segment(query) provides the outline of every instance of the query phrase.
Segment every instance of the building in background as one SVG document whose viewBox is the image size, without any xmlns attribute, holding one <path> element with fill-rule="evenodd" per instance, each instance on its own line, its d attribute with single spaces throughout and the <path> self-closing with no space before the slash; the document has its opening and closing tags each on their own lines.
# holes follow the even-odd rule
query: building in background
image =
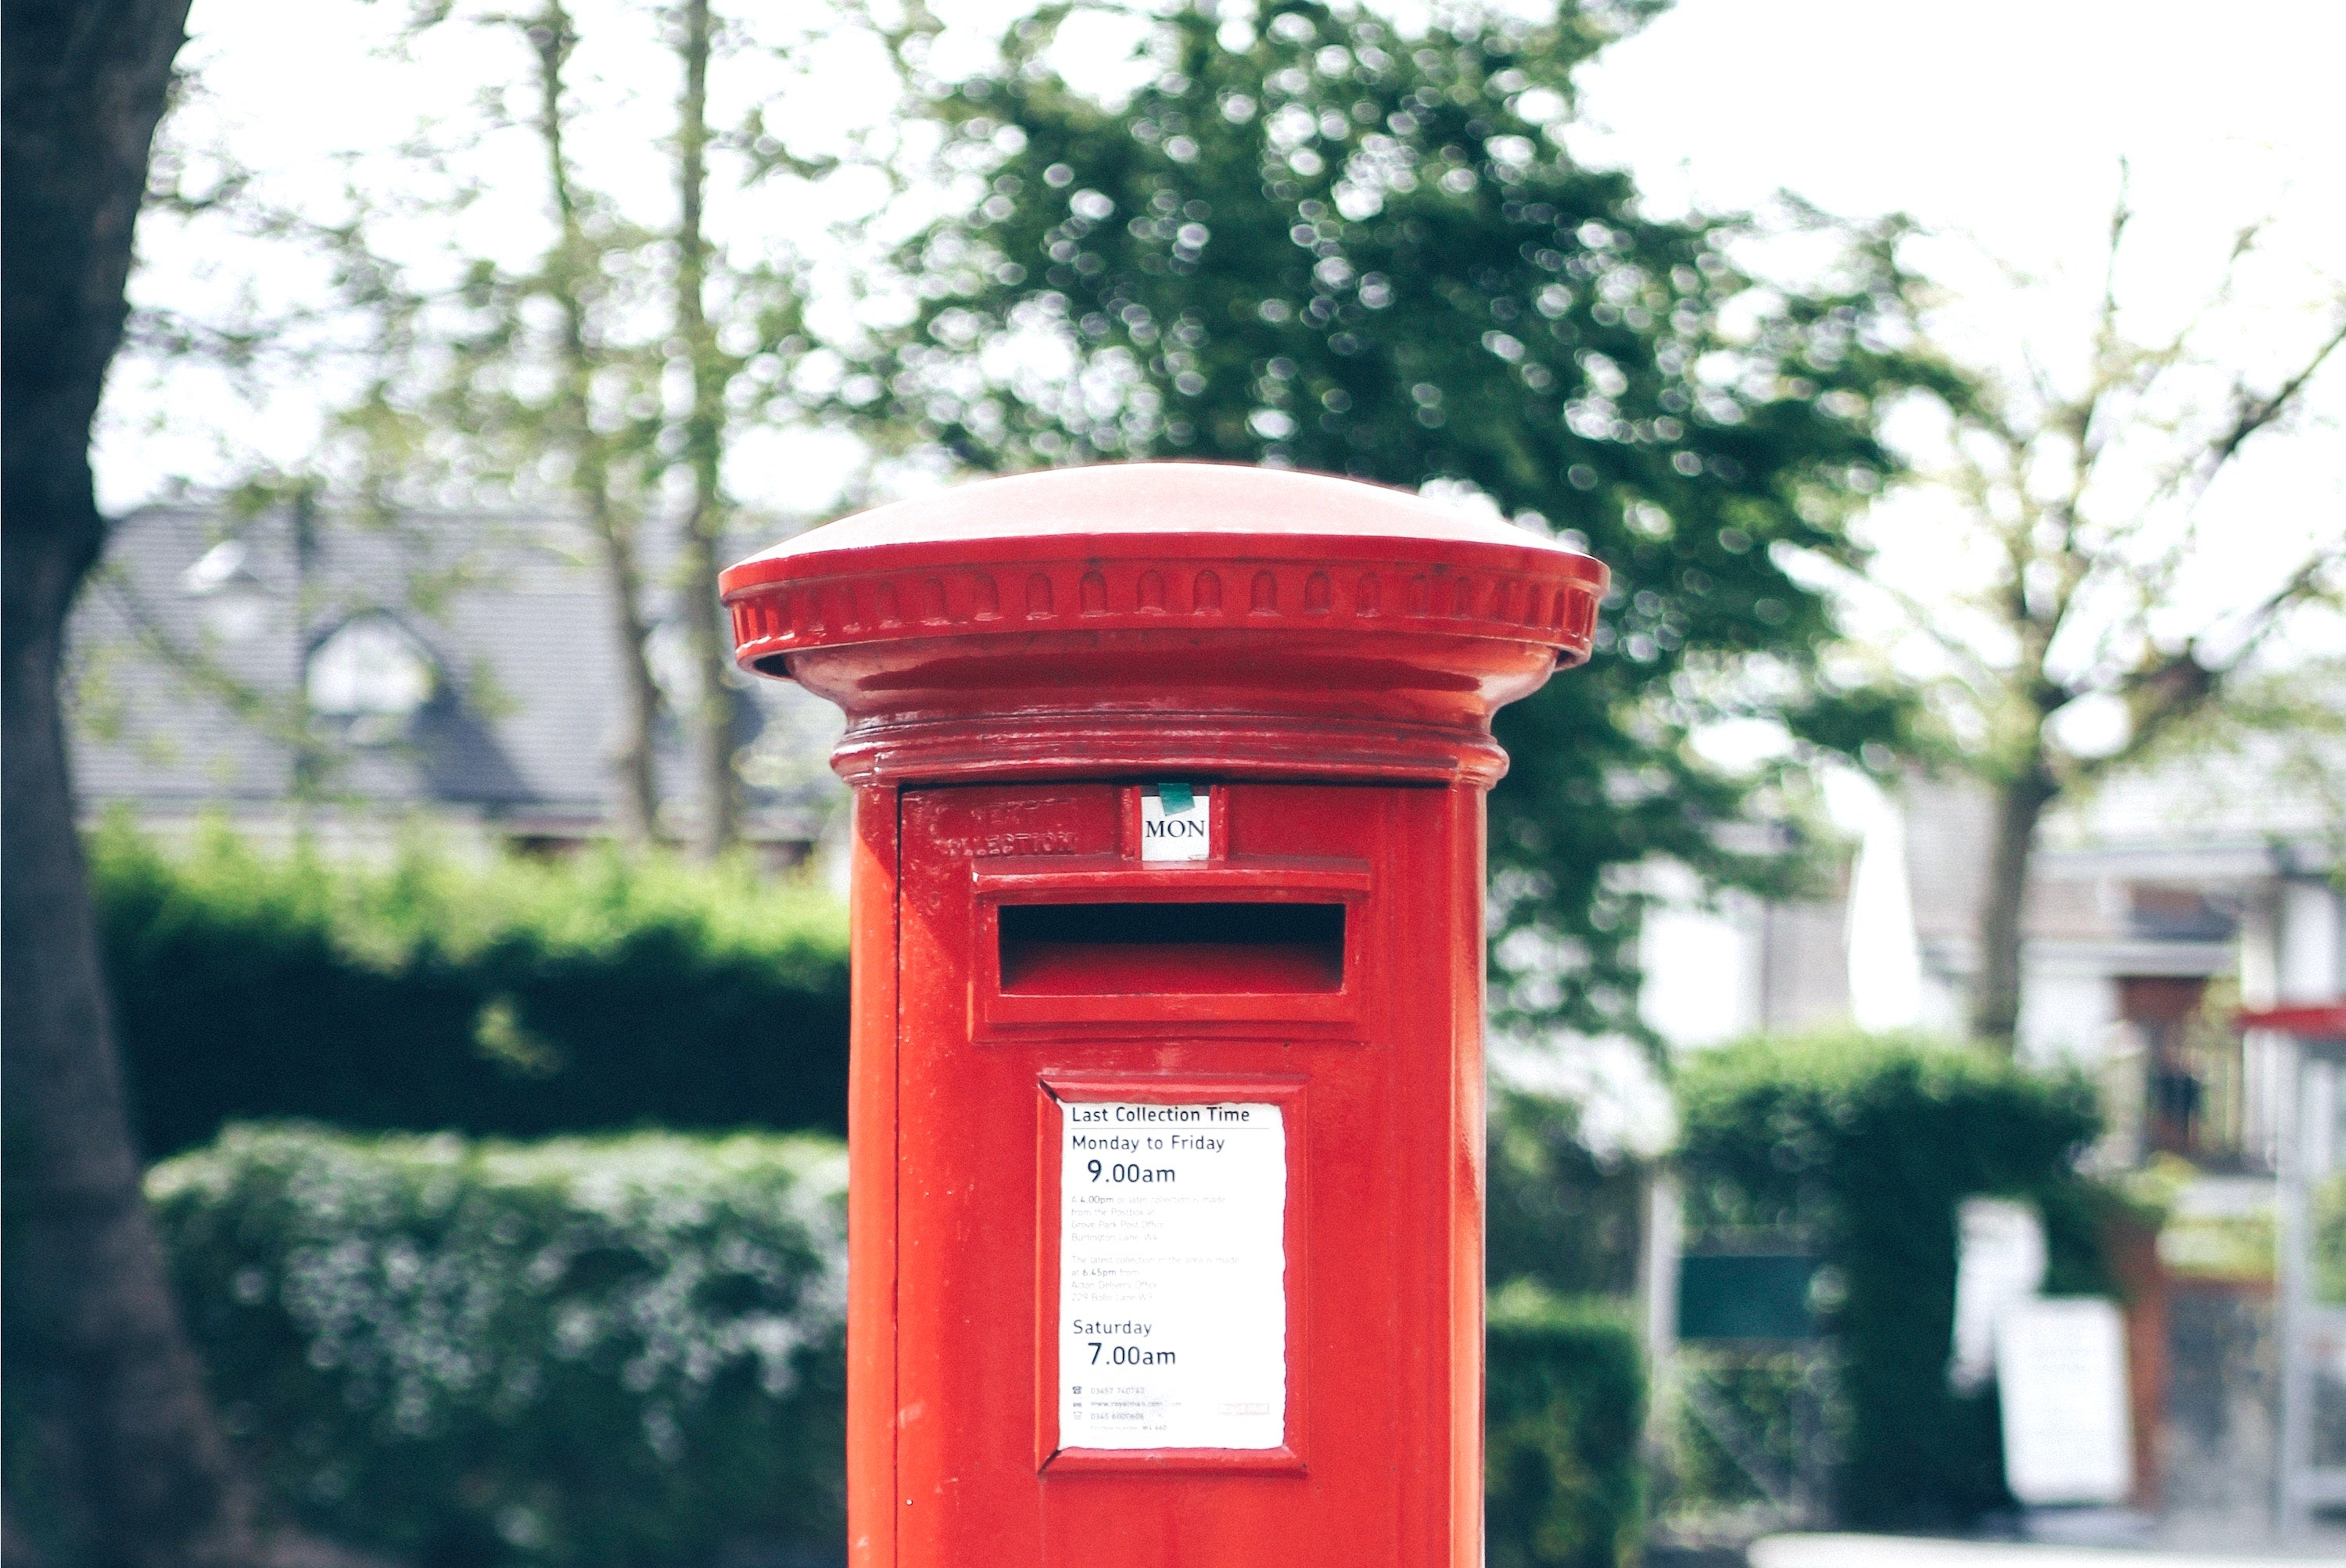
<svg viewBox="0 0 2346 1568">
<path fill-rule="evenodd" d="M 1738 890 L 1706 897 L 1691 874 L 1675 865 L 1648 869 L 1648 887 L 1662 901 L 1647 917 L 1640 937 L 1640 960 L 1645 977 L 1640 1001 L 1643 1018 L 1674 1049 L 1698 1049 L 1759 1033 L 1789 1033 L 1847 1024 L 1855 1017 L 1851 987 L 1851 888 L 1862 861 L 1850 846 L 1829 850 L 1825 892 L 1811 901 L 1768 900 Z"/>
<path fill-rule="evenodd" d="M 620 665 L 605 590 L 584 531 L 553 517 L 453 514 L 385 526 L 279 508 L 240 524 L 215 509 L 155 508 L 124 518 L 72 619 L 70 649 L 76 784 L 86 817 L 126 809 L 142 827 L 168 835 L 212 817 L 266 840 L 300 823 L 336 842 L 379 842 L 419 819 L 462 840 L 547 853 L 611 836 L 617 814 Z M 835 709 L 785 683 L 744 681 L 732 690 L 748 840 L 777 864 L 801 860 L 837 816 L 845 794 L 826 765 L 839 727 Z M 655 620 L 650 659 L 665 698 L 655 753 L 665 831 L 680 839 L 700 809 L 678 716 L 691 705 L 696 674 L 674 617 Z"/>
<path fill-rule="evenodd" d="M 2270 1170 L 2280 1112 L 2274 1048 L 2228 1026 L 2237 1007 L 2332 998 L 2346 980 L 2346 906 L 2340 894 L 2341 843 L 2346 837 L 2346 755 L 2314 756 L 2274 743 L 2271 756 L 2193 758 L 2117 780 L 2048 819 L 2027 898 L 2020 1054 L 2031 1063 L 2074 1064 L 2097 1078 L 2117 1126 L 2112 1152 L 2126 1165 L 2164 1151 L 2216 1169 Z M 1646 1018 L 1677 1049 L 1694 1049 L 1758 1032 L 1785 1033 L 1851 1023 L 1961 1036 L 1979 962 L 1976 937 L 1992 815 L 1986 795 L 1968 786 L 1916 779 L 1884 809 L 1859 801 L 1846 813 L 1862 843 L 1833 868 L 1828 893 L 1813 901 L 1784 902 L 1731 894 L 1704 901 L 1692 884 L 1656 879 L 1667 900 L 1644 933 Z"/>
<path fill-rule="evenodd" d="M 2020 1053 L 2025 1061 L 2085 1071 L 2100 1087 L 2110 1131 L 2092 1156 L 2101 1171 L 2165 1194 L 2170 1213 L 2147 1253 L 2128 1263 L 2128 1324 L 2138 1339 L 2136 1420 L 2150 1431 L 2140 1500 L 2161 1511 L 2171 1541 L 2254 1540 L 2270 1530 L 2281 1441 L 2275 1240 L 2281 1215 L 2275 1175 L 2292 1131 L 2319 1169 L 2346 1168 L 2346 1126 L 2301 1127 L 2296 1041 L 2235 1025 L 2241 1009 L 2334 1003 L 2346 994 L 2345 750 L 2294 735 L 2249 743 L 2241 753 L 2188 758 L 2111 783 L 2048 820 L 2027 896 Z M 1647 930 L 1647 1018 L 1681 1051 L 1747 1034 L 1853 1023 L 1961 1037 L 1979 960 L 1975 933 L 1992 822 L 1988 799 L 1965 786 L 1915 779 L 1896 801 L 1845 800 L 1844 820 L 1862 840 L 1834 897 L 1790 906 L 1736 897 L 1699 903 L 1690 885 Z M 2324 1381 L 2296 1446 L 2322 1464 L 2346 1461 L 2346 1375 L 2334 1359 L 2300 1375 Z"/>
<path fill-rule="evenodd" d="M 2334 789 L 2346 776 L 2346 758 L 2290 753 L 2277 741 L 2266 755 L 2190 758 L 2116 780 L 2048 822 L 2026 903 L 2022 1055 L 2032 1062 L 2076 1064 L 2100 1082 L 2114 1125 L 2113 1157 L 2123 1166 L 2165 1152 L 2212 1171 L 2270 1172 L 2283 1107 L 2279 1045 L 2229 1027 L 2238 1007 L 2335 997 L 2346 974 L 2346 918 L 2341 918 L 2340 843 L 2346 826 Z M 1933 1030 L 1959 1032 L 1978 958 L 1974 933 L 1984 885 L 1987 801 L 1959 789 L 1918 783 L 1906 801 L 1910 881 L 1923 981 L 1917 1020 Z"/>
</svg>

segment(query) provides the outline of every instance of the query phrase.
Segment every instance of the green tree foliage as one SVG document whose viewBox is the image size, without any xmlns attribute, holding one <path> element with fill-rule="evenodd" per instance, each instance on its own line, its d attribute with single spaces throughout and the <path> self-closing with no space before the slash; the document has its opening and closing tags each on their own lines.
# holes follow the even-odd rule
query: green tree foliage
<svg viewBox="0 0 2346 1568">
<path fill-rule="evenodd" d="M 1495 1087 L 1489 1106 L 1486 1180 L 1485 1274 L 1493 1288 L 1525 1279 L 1561 1297 L 1583 1295 L 1626 1298 L 1637 1288 L 1646 1167 L 1630 1156 L 1601 1161 L 1581 1138 L 1577 1110 L 1568 1104 L 1518 1089 Z"/>
<path fill-rule="evenodd" d="M 1835 637 L 1825 603 L 1787 568 L 1797 552 L 1853 560 L 1841 521 L 1885 471 L 1872 410 L 1905 373 L 1891 324 L 1902 310 L 1887 231 L 1847 247 L 1831 281 L 1809 290 L 1763 285 L 1737 260 L 1751 222 L 1647 216 L 1627 177 L 1583 166 L 1563 150 L 1575 68 L 1656 7 L 1569 1 L 1539 25 L 1457 7 L 1412 34 L 1360 7 L 1280 0 L 1244 22 L 1187 7 L 1154 25 L 1145 46 L 1149 79 L 1114 107 L 1077 92 L 1051 65 L 1056 8 L 1015 28 L 996 68 L 936 89 L 945 167 L 969 198 L 904 249 L 918 311 L 842 396 L 972 465 L 1007 469 L 1115 458 L 1179 457 L 1300 466 L 1413 487 L 1441 480 L 1478 490 L 1514 517 L 1594 550 L 1617 574 L 1594 662 L 1502 716 L 1515 773 L 1492 799 L 1497 954 L 1519 974 L 1566 968 L 1567 985 L 1518 987 L 1504 999 L 1586 1029 L 1633 1026 L 1636 888 L 1621 871 L 1658 853 L 1746 881 L 1768 875 L 1766 859 L 1729 852 L 1720 829 L 1749 806 L 1753 781 L 1706 765 L 1688 743 L 1700 722 L 1755 700 L 1821 739 L 1853 745 L 1879 728 L 1890 699 L 1820 679 L 1821 653 Z"/>
<path fill-rule="evenodd" d="M 748 16 L 722 17 L 704 0 L 657 11 L 645 47 L 668 49 L 678 85 L 672 120 L 645 126 L 667 156 L 677 205 L 667 220 L 631 218 L 613 172 L 580 161 L 581 126 L 595 110 L 576 54 L 587 40 L 573 6 L 551 0 L 526 13 L 452 2 L 423 12 L 426 25 L 475 29 L 492 48 L 526 47 L 530 107 L 508 128 L 493 108 L 484 130 L 525 129 L 544 168 L 550 225 L 536 265 L 512 269 L 484 256 L 465 257 L 454 297 L 419 297 L 411 310 L 432 351 L 415 360 L 386 359 L 359 421 L 373 457 L 414 460 L 454 452 L 456 469 L 497 485 L 556 496 L 586 524 L 606 578 L 620 664 L 622 830 L 639 840 L 658 830 L 653 739 L 664 707 L 684 720 L 695 783 L 690 843 L 706 859 L 739 842 L 740 700 L 716 585 L 733 504 L 723 480 L 724 460 L 748 422 L 787 420 L 786 368 L 803 355 L 803 255 L 786 224 L 752 240 L 740 209 L 766 205 L 778 187 L 828 173 L 838 161 L 796 158 L 754 111 L 743 125 L 720 124 L 710 106 L 711 69 L 748 56 L 768 68 L 812 46 L 805 26 L 787 22 L 762 36 Z M 679 657 L 667 661 L 678 689 L 664 697 L 654 686 L 651 535 L 678 510 L 672 595 Z M 607 30 L 643 20 L 623 14 L 600 19 Z"/>
<path fill-rule="evenodd" d="M 1958 1398 L 1947 1386 L 1957 1261 L 1956 1206 L 1965 1195 L 1990 1194 L 2033 1199 L 2045 1214 L 2053 1262 L 2047 1288 L 2055 1292 L 2105 1288 L 2096 1240 L 2097 1191 L 2074 1172 L 2072 1157 L 2099 1129 L 2092 1092 L 2082 1078 L 2037 1076 L 1987 1051 L 1915 1039 L 1831 1036 L 1749 1042 L 1691 1058 L 1678 1084 L 1689 1225 L 1701 1228 L 1801 1229 L 1819 1237 L 1845 1293 L 1826 1321 L 1841 1349 L 1850 1430 L 1836 1490 L 1843 1516 L 1868 1527 L 1958 1524 L 2005 1502 L 1994 1410 L 1989 1397 Z"/>
</svg>

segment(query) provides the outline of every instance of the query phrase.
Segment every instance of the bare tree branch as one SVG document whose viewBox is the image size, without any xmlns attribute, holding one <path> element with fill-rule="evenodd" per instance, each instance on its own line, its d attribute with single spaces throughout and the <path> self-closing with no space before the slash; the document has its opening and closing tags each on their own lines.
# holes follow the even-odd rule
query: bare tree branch
<svg viewBox="0 0 2346 1568">
<path fill-rule="evenodd" d="M 2242 391 L 2236 392 L 2234 419 L 2227 431 L 2210 446 L 2198 486 L 2203 493 L 2223 465 L 2235 456 L 2244 443 L 2283 414 L 2331 356 L 2346 340 L 2346 318 L 2292 376 L 2270 395 L 2259 400 Z"/>
<path fill-rule="evenodd" d="M 2346 321 L 2324 326 L 2318 341 L 2269 392 L 2239 374 L 2219 398 L 2200 393 L 2206 327 L 2236 299 L 2246 260 L 2259 251 L 2263 226 L 2249 225 L 2232 235 L 2219 285 L 2179 329 L 2147 344 L 2128 337 L 2124 261 L 2133 234 L 2129 169 L 2122 163 L 2096 300 L 2084 328 L 2086 361 L 2082 378 L 2066 382 L 2025 346 L 2014 370 L 1972 372 L 1973 388 L 1947 403 L 1954 423 L 1953 453 L 1942 481 L 1973 517 L 1975 539 L 1996 555 L 1992 583 L 1965 599 L 1985 616 L 1987 629 L 1884 584 L 1869 584 L 1958 675 L 1942 689 L 1967 703 L 1968 770 L 1996 796 L 1997 825 L 1980 927 L 1984 965 L 1973 998 L 1975 1032 L 2009 1043 L 2019 1013 L 2019 916 L 2038 822 L 2072 788 L 2145 758 L 2218 703 L 2301 606 L 2341 597 L 2346 545 L 2317 550 L 2259 602 L 2203 626 L 2179 646 L 2164 635 L 2162 617 L 2208 544 L 2200 505 L 2215 478 L 2262 433 L 2281 426 L 2346 341 Z M 2127 710 L 2129 735 L 2107 754 L 2072 753 L 2047 725 L 2069 703 L 2095 695 L 2116 697 Z M 2161 446 L 2180 451 L 2143 477 L 2144 457 Z"/>
</svg>

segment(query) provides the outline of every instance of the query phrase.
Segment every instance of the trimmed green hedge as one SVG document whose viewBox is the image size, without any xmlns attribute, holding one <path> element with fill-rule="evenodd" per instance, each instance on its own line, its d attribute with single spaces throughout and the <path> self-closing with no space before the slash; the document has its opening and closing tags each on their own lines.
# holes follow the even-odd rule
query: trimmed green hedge
<svg viewBox="0 0 2346 1568">
<path fill-rule="evenodd" d="M 561 863 L 508 860 L 475 868 L 419 851 L 384 867 L 259 853 L 223 831 L 169 856 L 120 827 L 92 835 L 91 857 L 105 959 L 141 1145 L 151 1157 L 198 1145 L 229 1120 L 293 1117 L 357 1127 L 525 1137 L 655 1124 L 690 1128 L 843 1129 L 848 998 L 845 917 L 837 901 L 798 882 L 762 878 L 745 865 L 695 867 L 668 857 L 591 854 Z"/>
<path fill-rule="evenodd" d="M 417 1563 L 495 1568 L 648 1568 L 718 1559 L 836 1561 L 843 1533 L 843 1152 L 822 1137 L 635 1135 L 517 1145 L 437 1136 L 355 1136 L 297 1125 L 230 1127 L 213 1145 L 154 1166 L 147 1189 L 224 1422 L 282 1510 L 317 1532 Z M 1644 1371 L 1636 1331 L 1617 1304 L 1557 1298 L 1524 1281 L 1494 1295 L 1487 1321 L 1488 1562 L 1495 1568 L 1627 1568 L 1642 1535 Z"/>
<path fill-rule="evenodd" d="M 287 1125 L 231 1128 L 211 1147 L 162 1163 L 148 1174 L 148 1191 L 225 1423 L 281 1506 L 314 1530 L 423 1564 L 696 1564 L 744 1546 L 835 1562 L 842 1537 L 844 1154 L 831 1139 L 743 1135 L 717 1139 L 651 1135 L 515 1145 L 439 1137 L 361 1138 Z"/>
<path fill-rule="evenodd" d="M 1491 1568 L 1626 1568 L 1637 1560 L 1644 1522 L 1644 1481 L 1639 1452 L 1647 1390 L 1638 1335 L 1623 1310 L 1613 1303 L 1557 1298 L 1526 1280 L 1496 1290 L 1489 1300 L 1486 1336 L 1486 1561 Z"/>
<path fill-rule="evenodd" d="M 2080 1076 L 2038 1074 L 1972 1047 L 1919 1038 L 1843 1035 L 1749 1042 L 1689 1057 L 1678 1083 L 1690 1229 L 1795 1229 L 1820 1236 L 1845 1294 L 1825 1321 L 1839 1343 L 1849 1428 L 1837 1484 L 1839 1511 L 1851 1523 L 1879 1528 L 1957 1525 L 2007 1504 L 1993 1394 L 1960 1399 L 1947 1386 L 1957 1256 L 1956 1206 L 1965 1195 L 1988 1194 L 2035 1199 L 2046 1216 L 2053 1293 L 2106 1290 L 2096 1236 L 2103 1195 L 2075 1171 L 2074 1157 L 2099 1131 L 2092 1089 Z"/>
</svg>

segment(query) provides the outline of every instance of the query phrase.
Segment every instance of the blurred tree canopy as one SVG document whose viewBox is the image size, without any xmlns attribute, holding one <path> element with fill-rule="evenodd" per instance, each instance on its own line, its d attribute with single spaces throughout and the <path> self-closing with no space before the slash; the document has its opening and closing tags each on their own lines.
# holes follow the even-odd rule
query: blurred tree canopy
<svg viewBox="0 0 2346 1568">
<path fill-rule="evenodd" d="M 1525 1280 L 1558 1297 L 1589 1296 L 1626 1299 L 1636 1294 L 1648 1165 L 1637 1158 L 1601 1158 L 1584 1137 L 1577 1106 L 1515 1087 L 1494 1084 L 1487 1117 L 1485 1276 L 1493 1288 Z"/>
<path fill-rule="evenodd" d="M 424 50 L 471 36 L 516 91 L 484 112 L 482 146 L 517 140 L 553 220 L 529 262 L 391 263 L 374 232 L 393 217 L 443 228 L 503 190 L 456 156 L 464 136 L 419 133 L 410 191 L 378 211 L 357 191 L 348 225 L 281 230 L 335 257 L 338 300 L 372 320 L 360 397 L 333 423 L 393 513 L 421 494 L 505 492 L 577 509 L 605 557 L 627 681 L 623 770 L 639 829 L 655 817 L 644 740 L 664 706 L 651 681 L 653 539 L 679 527 L 690 549 L 676 587 L 704 600 L 713 543 L 739 509 L 719 481 L 737 437 L 827 428 L 868 449 L 998 471 L 1117 457 L 1185 457 L 1311 467 L 1404 486 L 1444 485 L 1598 554 L 1616 572 L 1595 660 L 1500 718 L 1516 770 L 1492 800 L 1495 1008 L 1503 1020 L 1636 1031 L 1636 940 L 1650 861 L 1675 858 L 1715 882 L 1782 887 L 1800 868 L 1800 745 L 1854 753 L 1901 730 L 1908 705 L 1839 634 L 1819 583 L 1862 562 L 1844 526 L 1892 469 L 1876 436 L 1879 406 L 1933 371 L 1912 351 L 1896 223 L 1851 230 L 1794 207 L 1769 219 L 1648 213 L 1628 178 L 1572 157 L 1573 70 L 1660 9 L 1660 0 L 1564 0 L 1542 20 L 1455 5 L 1407 29 L 1357 5 L 1041 7 L 973 72 L 923 6 L 830 6 L 801 30 L 856 35 L 909 84 L 917 113 L 815 155 L 765 121 L 829 56 L 779 22 L 772 38 L 697 5 L 659 12 L 685 91 L 648 115 L 683 215 L 627 216 L 569 135 L 596 112 L 582 38 L 564 0 L 521 12 L 430 6 L 401 46 Z M 1120 17 L 1143 39 L 1137 88 L 1109 102 L 1068 79 L 1056 39 L 1076 15 Z M 1788 726 L 1795 751 L 1726 767 L 1697 747 L 1708 726 L 1749 715 Z M 811 297 L 818 229 L 845 245 L 872 299 L 862 319 Z M 699 616 L 687 616 L 703 697 L 722 667 Z M 1759 259 L 1790 243 L 1803 285 L 1763 277 Z M 852 212 L 816 199 L 850 173 L 872 187 Z M 709 201 L 709 249 L 691 244 L 695 189 Z M 732 95 L 712 109 L 707 73 L 723 66 Z M 723 774 L 721 747 L 701 747 L 702 773 Z M 911 235 L 881 266 L 884 234 Z"/>
<path fill-rule="evenodd" d="M 471 86 L 468 95 L 418 90 L 413 126 L 379 127 L 352 153 L 321 148 L 307 169 L 247 140 L 199 69 L 179 80 L 147 197 L 174 271 L 241 273 L 243 287 L 134 312 L 131 346 L 151 362 L 207 363 L 257 410 L 302 382 L 320 426 L 311 450 L 291 463 L 261 457 L 247 427 L 230 436 L 224 512 L 231 527 L 284 507 L 309 527 L 358 526 L 456 544 L 496 527 L 592 562 L 607 589 L 617 836 L 635 841 L 678 836 L 709 857 L 738 842 L 750 711 L 732 661 L 716 578 L 751 523 L 727 481 L 728 463 L 748 438 L 804 422 L 790 378 L 813 346 L 802 322 L 809 262 L 823 224 L 806 216 L 824 180 L 874 172 L 858 126 L 811 153 L 767 119 L 770 106 L 795 99 L 839 44 L 892 38 L 858 0 L 760 11 L 696 0 L 656 6 L 432 0 L 376 25 L 378 58 Z M 673 729 L 689 763 L 690 789 L 662 782 L 654 755 Z M 314 753 L 324 749 L 303 709 L 274 720 Z M 615 122 L 652 156 L 635 164 L 597 132 Z M 182 663 L 205 663 L 203 649 L 177 647 Z"/>
<path fill-rule="evenodd" d="M 2092 311 L 2064 315 L 2066 341 L 2021 342 L 2015 361 L 1949 348 L 1938 451 L 1914 465 L 1945 504 L 1928 596 L 1907 595 L 1880 574 L 1846 584 L 1852 599 L 1884 608 L 1901 667 L 1921 673 L 1930 722 L 1915 731 L 1929 761 L 1967 777 L 1991 799 L 1993 828 L 1978 847 L 1985 889 L 1974 924 L 1981 971 L 1970 992 L 1971 1033 L 2012 1051 L 2023 1008 L 2025 907 L 2040 829 L 2048 815 L 2121 771 L 2258 736 L 2304 738 L 2340 730 L 2334 664 L 2290 651 L 2293 633 L 2346 609 L 2346 532 L 2318 524 L 2262 568 L 2203 504 L 2244 459 L 2305 424 L 2313 391 L 2346 347 L 2346 286 L 2317 278 L 2314 301 L 2281 315 L 2279 329 L 2241 330 L 2302 286 L 2275 270 L 2261 224 L 2234 234 L 2217 284 L 2178 326 L 2148 332 L 2125 286 L 2137 261 L 2124 164 Z M 2310 754 L 2282 740 L 2258 769 L 2302 788 Z M 2242 588 L 2223 582 L 2244 555 L 2253 575 Z"/>
<path fill-rule="evenodd" d="M 1798 557 L 1857 564 L 1843 520 L 1881 484 L 1889 462 L 1874 433 L 1877 403 L 1927 372 L 1904 351 L 1905 285 L 1892 259 L 1898 228 L 1839 232 L 1810 212 L 1789 222 L 1838 248 L 1823 284 L 1802 290 L 1763 282 L 1743 259 L 1770 233 L 1754 219 L 1649 216 L 1627 176 L 1581 165 L 1567 149 L 1573 69 L 1659 8 L 1643 1 L 1568 0 L 1536 25 L 1479 8 L 1447 7 L 1420 34 L 1360 7 L 1284 0 L 1243 19 L 1188 6 L 1148 25 L 1145 82 L 1121 104 L 1086 96 L 1057 69 L 1050 45 L 1073 7 L 1045 9 L 1014 28 L 994 69 L 929 88 L 945 133 L 938 158 L 964 200 L 910 239 L 899 258 L 917 300 L 839 389 L 846 408 L 984 469 L 1163 457 L 1293 465 L 1414 488 L 1443 481 L 1602 556 L 1616 573 L 1594 661 L 1500 716 L 1515 770 L 1492 799 L 1493 923 L 1501 1016 L 1634 1032 L 1639 863 L 1672 856 L 1715 880 L 1759 886 L 1788 875 L 1784 837 L 1737 830 L 1756 813 L 1788 820 L 1782 769 L 1717 767 L 1691 743 L 1704 723 L 1754 713 L 1783 719 L 1796 738 L 1853 751 L 1898 725 L 1902 700 L 1863 677 Z"/>
</svg>

